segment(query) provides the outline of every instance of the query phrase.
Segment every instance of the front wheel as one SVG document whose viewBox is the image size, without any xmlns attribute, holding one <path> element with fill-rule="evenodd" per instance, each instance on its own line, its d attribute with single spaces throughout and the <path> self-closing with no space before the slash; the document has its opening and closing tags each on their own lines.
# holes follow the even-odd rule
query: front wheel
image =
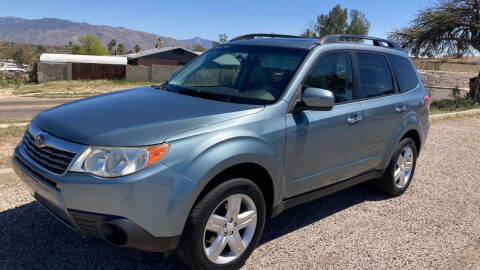
<svg viewBox="0 0 480 270">
<path fill-rule="evenodd" d="M 262 192 L 252 181 L 245 179 L 232 179 L 216 187 L 202 198 L 192 211 L 187 222 L 178 251 L 180 257 L 186 265 L 193 269 L 238 269 L 243 265 L 258 243 L 264 228 L 266 213 L 265 202 Z"/>
<path fill-rule="evenodd" d="M 417 155 L 417 148 L 415 142 L 410 138 L 404 138 L 397 146 L 396 150 L 384 175 L 380 182 L 381 189 L 386 193 L 393 196 L 398 196 L 403 194 L 411 183 L 415 171 Z"/>
</svg>

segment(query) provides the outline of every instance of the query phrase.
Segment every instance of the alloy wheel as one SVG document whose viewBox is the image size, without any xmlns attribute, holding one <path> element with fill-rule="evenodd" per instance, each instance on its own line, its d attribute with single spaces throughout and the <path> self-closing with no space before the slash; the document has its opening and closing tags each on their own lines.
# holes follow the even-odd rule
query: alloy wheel
<svg viewBox="0 0 480 270">
<path fill-rule="evenodd" d="M 204 232 L 204 252 L 210 261 L 217 264 L 226 264 L 238 258 L 245 250 L 249 245 L 254 235 L 257 223 L 257 210 L 254 201 L 248 196 L 244 194 L 236 194 L 228 197 L 223 202 L 219 204 L 210 216 L 207 222 Z"/>
<path fill-rule="evenodd" d="M 407 146 L 402 149 L 395 165 L 394 176 L 394 181 L 396 186 L 401 189 L 407 185 L 410 180 L 413 168 L 414 162 L 413 151 L 410 146 Z"/>
</svg>

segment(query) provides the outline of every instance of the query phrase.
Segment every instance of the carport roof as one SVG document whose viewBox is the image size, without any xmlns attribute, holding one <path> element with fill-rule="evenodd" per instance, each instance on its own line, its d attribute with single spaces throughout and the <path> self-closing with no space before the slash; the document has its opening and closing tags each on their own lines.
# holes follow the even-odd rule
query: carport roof
<svg viewBox="0 0 480 270">
<path fill-rule="evenodd" d="M 65 63 L 69 62 L 76 63 L 82 63 L 103 64 L 127 65 L 127 57 L 123 56 L 102 56 L 84 55 L 62 54 L 53 54 L 45 53 L 40 56 L 40 62 L 49 63 Z"/>
</svg>

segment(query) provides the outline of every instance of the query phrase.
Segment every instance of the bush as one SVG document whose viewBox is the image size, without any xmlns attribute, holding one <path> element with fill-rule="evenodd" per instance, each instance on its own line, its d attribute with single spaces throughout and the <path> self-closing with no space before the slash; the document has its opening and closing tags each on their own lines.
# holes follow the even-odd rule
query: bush
<svg viewBox="0 0 480 270">
<path fill-rule="evenodd" d="M 480 106 L 471 98 L 467 95 L 464 97 L 455 96 L 454 99 L 445 99 L 437 101 L 433 101 L 431 104 L 431 110 L 434 111 L 442 111 L 440 112 L 447 111 L 451 111 L 450 112 L 466 110 L 477 108 Z"/>
<path fill-rule="evenodd" d="M 22 77 L 18 76 L 10 77 L 0 73 L 0 87 L 10 87 L 19 88 L 21 85 L 26 83 L 27 81 L 27 77 L 23 76 Z"/>
<path fill-rule="evenodd" d="M 28 78 L 28 82 L 34 83 L 38 83 L 38 67 L 37 62 L 35 62 L 31 65 L 33 66 L 28 70 L 26 74 Z"/>
</svg>

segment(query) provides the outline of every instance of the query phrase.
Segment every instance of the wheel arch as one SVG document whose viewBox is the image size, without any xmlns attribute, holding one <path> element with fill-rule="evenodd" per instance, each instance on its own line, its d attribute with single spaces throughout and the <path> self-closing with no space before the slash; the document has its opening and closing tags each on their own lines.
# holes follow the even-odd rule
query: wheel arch
<svg viewBox="0 0 480 270">
<path fill-rule="evenodd" d="M 388 147 L 381 164 L 381 169 L 385 169 L 388 165 L 391 159 L 391 158 L 395 151 L 396 147 L 400 141 L 407 137 L 409 137 L 413 139 L 417 147 L 417 154 L 419 153 L 422 146 L 421 134 L 419 125 L 418 118 L 415 114 L 410 114 L 405 117 L 398 127 L 393 136 Z"/>
<path fill-rule="evenodd" d="M 410 129 L 403 135 L 399 141 L 401 141 L 406 138 L 411 138 L 415 143 L 417 149 L 417 155 L 419 154 L 422 146 L 422 144 L 419 132 L 415 129 Z"/>
<path fill-rule="evenodd" d="M 258 186 L 263 193 L 267 211 L 267 218 L 271 215 L 273 207 L 275 190 L 273 180 L 270 174 L 266 168 L 256 163 L 250 162 L 244 162 L 225 168 L 208 181 L 199 194 L 194 202 L 193 207 L 209 192 L 219 185 L 235 178 L 244 178 L 252 181 Z"/>
</svg>

